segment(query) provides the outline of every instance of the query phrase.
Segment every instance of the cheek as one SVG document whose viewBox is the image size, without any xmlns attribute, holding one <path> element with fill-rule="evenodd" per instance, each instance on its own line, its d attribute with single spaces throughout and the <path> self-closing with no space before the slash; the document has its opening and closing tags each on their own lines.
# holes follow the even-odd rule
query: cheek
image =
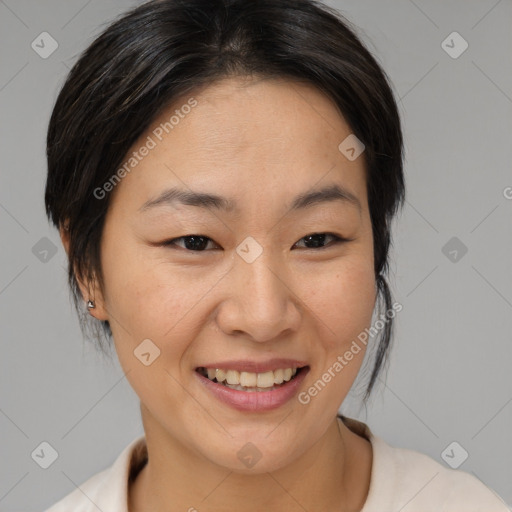
<svg viewBox="0 0 512 512">
<path fill-rule="evenodd" d="M 128 244 L 121 246 L 120 239 L 111 241 L 105 247 L 103 261 L 106 290 L 106 304 L 111 321 L 114 341 L 119 358 L 125 369 L 134 368 L 140 371 L 139 362 L 134 356 L 134 351 L 143 340 L 150 339 L 160 350 L 158 363 L 179 371 L 178 367 L 186 360 L 189 347 L 200 332 L 207 320 L 206 312 L 203 307 L 205 297 L 222 277 L 226 269 L 203 271 L 198 267 L 187 267 L 171 263 L 171 258 L 167 257 L 165 251 L 157 253 L 154 249 L 140 248 Z"/>
<path fill-rule="evenodd" d="M 344 258 L 335 271 L 331 269 L 323 275 L 315 279 L 316 289 L 309 294 L 311 298 L 307 305 L 313 311 L 315 337 L 311 346 L 312 360 L 316 362 L 314 370 L 309 377 L 305 389 L 299 396 L 299 401 L 316 420 L 318 425 L 326 424 L 339 408 L 347 396 L 360 370 L 366 351 L 366 345 L 358 340 L 358 336 L 370 326 L 376 297 L 376 291 L 373 264 L 373 260 L 355 256 Z"/>
<path fill-rule="evenodd" d="M 110 281 L 111 286 L 108 306 L 113 318 L 121 324 L 126 326 L 131 338 L 135 340 L 142 338 L 148 338 L 161 341 L 166 337 L 179 337 L 182 321 L 193 307 L 200 299 L 203 287 L 169 268 L 165 272 L 165 265 L 148 266 L 147 262 L 145 267 L 140 265 L 130 269 L 126 268 Z"/>
<path fill-rule="evenodd" d="M 201 298 L 200 287 L 195 287 L 177 271 L 162 263 L 149 261 L 147 256 L 138 258 L 135 252 L 130 255 L 126 251 L 123 257 L 105 264 L 105 277 L 109 292 L 107 302 L 115 347 L 119 361 L 132 387 L 143 402 L 151 407 L 162 408 L 162 402 L 166 403 L 165 410 L 172 409 L 179 401 L 185 399 L 180 388 L 176 383 L 180 378 L 181 366 L 191 340 L 197 335 L 196 325 L 191 325 L 189 313 Z M 149 353 L 146 366 L 144 359 L 145 353 Z"/>
<path fill-rule="evenodd" d="M 354 258 L 351 262 L 348 258 L 336 271 L 327 272 L 325 276 L 317 277 L 306 295 L 310 298 L 305 302 L 316 315 L 326 335 L 322 339 L 322 349 L 330 352 L 334 350 L 338 352 L 351 343 L 371 322 L 376 296 L 376 286 L 373 267 L 373 262 Z"/>
<path fill-rule="evenodd" d="M 186 273 L 172 266 L 160 257 L 156 259 L 154 255 L 133 243 L 125 242 L 130 238 L 124 236 L 108 237 L 108 230 L 105 237 L 107 241 L 102 248 L 102 263 L 105 285 L 105 302 L 111 322 L 114 336 L 122 350 L 132 349 L 143 340 L 149 338 L 160 346 L 163 336 L 179 328 L 179 322 L 191 308 L 192 304 L 200 299 L 200 290 L 192 284 Z"/>
</svg>

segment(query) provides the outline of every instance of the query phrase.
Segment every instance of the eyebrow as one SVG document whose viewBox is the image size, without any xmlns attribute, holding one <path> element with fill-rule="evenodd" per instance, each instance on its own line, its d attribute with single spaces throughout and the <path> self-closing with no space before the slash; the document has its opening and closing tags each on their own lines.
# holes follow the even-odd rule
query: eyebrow
<svg viewBox="0 0 512 512">
<path fill-rule="evenodd" d="M 213 210 L 231 212 L 238 209 L 235 201 L 215 194 L 192 191 L 174 187 L 163 192 L 155 198 L 147 200 L 138 210 L 143 212 L 159 206 L 173 206 L 179 204 Z M 295 197 L 288 210 L 288 213 L 299 210 L 302 210 L 323 203 L 337 201 L 356 207 L 361 214 L 362 208 L 359 199 L 352 193 L 346 189 L 336 184 L 332 184 L 323 188 L 306 192 Z"/>
</svg>

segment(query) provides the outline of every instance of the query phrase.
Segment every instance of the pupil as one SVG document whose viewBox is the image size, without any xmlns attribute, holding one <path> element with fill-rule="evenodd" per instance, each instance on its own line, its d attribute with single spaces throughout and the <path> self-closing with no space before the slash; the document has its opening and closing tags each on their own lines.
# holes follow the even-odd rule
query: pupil
<svg viewBox="0 0 512 512">
<path fill-rule="evenodd" d="M 309 240 L 313 242 L 312 247 L 319 247 L 323 246 L 325 239 L 326 234 L 324 234 L 318 233 L 320 234 L 307 235 L 309 236 L 305 237 L 306 244 L 307 246 L 307 241 Z"/>
<path fill-rule="evenodd" d="M 203 250 L 206 246 L 207 242 L 205 237 L 197 236 L 189 236 L 184 238 L 186 248 L 190 250 L 193 250 L 198 251 Z"/>
</svg>

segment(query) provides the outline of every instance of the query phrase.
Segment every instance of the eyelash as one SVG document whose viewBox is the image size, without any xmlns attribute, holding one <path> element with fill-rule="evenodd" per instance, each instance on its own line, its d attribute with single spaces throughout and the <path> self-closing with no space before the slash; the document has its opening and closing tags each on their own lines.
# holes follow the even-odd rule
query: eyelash
<svg viewBox="0 0 512 512">
<path fill-rule="evenodd" d="M 309 234 L 299 240 L 300 241 L 312 236 L 319 235 L 326 235 L 335 239 L 330 243 L 323 247 L 313 248 L 303 248 L 309 250 L 324 250 L 336 245 L 346 242 L 352 241 L 353 239 L 344 238 L 334 234 L 335 233 L 321 232 Z M 184 247 L 178 246 L 175 242 L 179 240 L 182 240 L 190 238 L 201 238 L 210 241 L 214 243 L 213 240 L 206 236 L 197 234 L 188 235 L 176 238 L 165 241 L 160 245 L 171 248 L 180 248 L 188 252 L 206 252 L 206 250 L 189 250 Z"/>
</svg>

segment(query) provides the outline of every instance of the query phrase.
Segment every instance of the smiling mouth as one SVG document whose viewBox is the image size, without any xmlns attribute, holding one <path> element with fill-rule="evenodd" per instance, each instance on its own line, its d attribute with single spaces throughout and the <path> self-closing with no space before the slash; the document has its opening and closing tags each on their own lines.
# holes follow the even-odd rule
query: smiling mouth
<svg viewBox="0 0 512 512">
<path fill-rule="evenodd" d="M 308 366 L 298 368 L 294 367 L 288 368 L 278 369 L 261 373 L 245 372 L 240 372 L 236 370 L 228 370 L 200 367 L 196 369 L 196 371 L 213 382 L 238 391 L 255 392 L 262 392 L 275 390 L 285 385 L 296 378 Z"/>
</svg>

